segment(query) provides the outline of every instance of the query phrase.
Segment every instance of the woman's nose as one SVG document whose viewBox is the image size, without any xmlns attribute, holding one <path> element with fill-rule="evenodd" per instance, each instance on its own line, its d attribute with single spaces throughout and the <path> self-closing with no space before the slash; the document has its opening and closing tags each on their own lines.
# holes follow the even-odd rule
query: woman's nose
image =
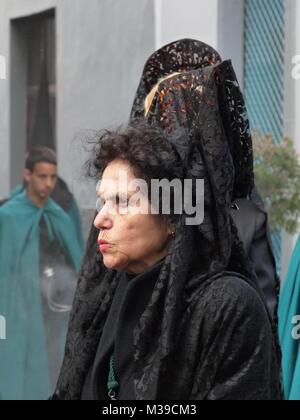
<svg viewBox="0 0 300 420">
<path fill-rule="evenodd" d="M 94 221 L 94 225 L 98 230 L 103 229 L 110 229 L 112 226 L 112 221 L 108 216 L 108 214 L 102 211 L 98 213 Z"/>
</svg>

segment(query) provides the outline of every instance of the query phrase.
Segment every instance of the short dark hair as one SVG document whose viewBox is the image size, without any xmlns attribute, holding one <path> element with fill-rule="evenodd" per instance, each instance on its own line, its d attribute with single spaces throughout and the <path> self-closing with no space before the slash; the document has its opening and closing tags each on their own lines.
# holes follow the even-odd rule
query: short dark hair
<svg viewBox="0 0 300 420">
<path fill-rule="evenodd" d="M 113 131 L 104 130 L 98 136 L 93 152 L 93 158 L 88 163 L 89 175 L 96 178 L 102 175 L 107 166 L 114 160 L 119 159 L 129 162 L 133 168 L 135 176 L 144 179 L 148 184 L 153 179 L 166 179 L 170 180 L 182 177 L 181 166 L 177 154 L 172 146 L 170 141 L 165 137 L 161 130 L 144 122 L 138 122 L 130 126 Z"/>
<path fill-rule="evenodd" d="M 106 167 L 114 160 L 119 159 L 129 162 L 133 170 L 136 177 L 145 180 L 151 192 L 151 180 L 156 179 L 161 180 L 166 179 L 170 181 L 183 178 L 183 165 L 177 153 L 169 140 L 164 134 L 162 130 L 143 121 L 139 121 L 125 128 L 114 131 L 104 131 L 99 134 L 93 150 L 93 158 L 87 163 L 89 175 L 95 178 L 101 178 Z"/>
<path fill-rule="evenodd" d="M 57 165 L 57 157 L 55 151 L 47 147 L 38 147 L 33 149 L 28 153 L 28 154 L 26 158 L 25 165 L 25 169 L 30 170 L 28 171 L 33 172 L 35 165 L 39 163 L 47 163 L 55 165 Z"/>
</svg>

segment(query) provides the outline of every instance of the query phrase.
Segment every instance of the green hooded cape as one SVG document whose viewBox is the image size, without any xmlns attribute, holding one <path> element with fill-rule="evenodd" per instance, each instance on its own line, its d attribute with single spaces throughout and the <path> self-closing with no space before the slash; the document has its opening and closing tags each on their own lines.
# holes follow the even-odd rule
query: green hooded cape
<svg viewBox="0 0 300 420">
<path fill-rule="evenodd" d="M 40 221 L 43 216 L 46 223 L 49 239 L 58 241 L 65 255 L 74 268 L 78 271 L 80 266 L 82 255 L 82 246 L 79 242 L 76 230 L 70 218 L 53 200 L 49 199 L 44 208 L 38 208 L 27 196 L 26 192 L 22 192 L 11 199 L 0 209 L 0 315 L 6 318 L 6 340 L 0 340 L 0 400 L 35 400 L 46 399 L 51 394 L 45 330 L 43 317 L 40 285 L 39 248 Z"/>
</svg>

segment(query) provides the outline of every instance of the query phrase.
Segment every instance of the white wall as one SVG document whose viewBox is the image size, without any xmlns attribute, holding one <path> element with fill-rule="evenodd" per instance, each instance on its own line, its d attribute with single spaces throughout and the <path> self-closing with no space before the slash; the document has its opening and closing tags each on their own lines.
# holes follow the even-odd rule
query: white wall
<svg viewBox="0 0 300 420">
<path fill-rule="evenodd" d="M 182 38 L 191 38 L 198 39 L 210 45 L 216 49 L 218 45 L 218 12 L 219 0 L 210 0 L 209 2 L 205 0 L 158 0 L 159 7 L 161 8 L 161 17 L 160 21 L 161 25 L 160 34 L 160 39 L 158 39 L 158 47 Z"/>
<path fill-rule="evenodd" d="M 154 9 L 153 0 L 88 0 L 88 7 L 84 7 L 84 0 L 62 0 L 57 9 L 57 37 L 59 41 L 57 48 L 57 89 L 58 93 L 57 108 L 57 123 L 58 151 L 60 172 L 72 188 L 83 208 L 89 208 L 95 205 L 95 187 L 88 188 L 86 180 L 82 179 L 80 169 L 86 158 L 80 146 L 81 138 L 85 139 L 85 130 L 98 130 L 128 122 L 130 111 L 145 61 L 155 48 L 154 43 Z"/>
<path fill-rule="evenodd" d="M 243 85 L 243 53 L 244 39 L 243 35 L 244 25 L 244 0 L 212 0 L 208 2 L 207 0 L 155 0 L 156 22 L 156 47 L 158 48 L 171 42 L 184 38 L 191 38 L 200 40 L 210 45 L 220 53 L 223 59 L 232 59 L 240 84 Z"/>
<path fill-rule="evenodd" d="M 59 1 L 57 0 L 1 0 L 1 2 L 7 4 L 7 13 L 9 18 L 12 19 L 28 16 L 32 14 L 43 12 L 44 10 L 52 8 L 56 6 Z"/>
<path fill-rule="evenodd" d="M 218 49 L 223 59 L 231 59 L 239 82 L 243 91 L 244 65 L 244 0 L 219 0 L 219 7 L 218 26 L 219 30 L 218 35 Z"/>
</svg>

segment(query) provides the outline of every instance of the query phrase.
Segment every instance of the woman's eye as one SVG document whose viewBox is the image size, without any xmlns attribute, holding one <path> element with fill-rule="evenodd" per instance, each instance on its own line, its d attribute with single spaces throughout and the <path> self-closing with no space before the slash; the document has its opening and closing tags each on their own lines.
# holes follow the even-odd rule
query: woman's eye
<svg viewBox="0 0 300 420">
<path fill-rule="evenodd" d="M 96 209 L 98 213 L 100 213 L 105 205 L 105 201 L 100 198 L 98 198 L 96 202 Z"/>
</svg>

